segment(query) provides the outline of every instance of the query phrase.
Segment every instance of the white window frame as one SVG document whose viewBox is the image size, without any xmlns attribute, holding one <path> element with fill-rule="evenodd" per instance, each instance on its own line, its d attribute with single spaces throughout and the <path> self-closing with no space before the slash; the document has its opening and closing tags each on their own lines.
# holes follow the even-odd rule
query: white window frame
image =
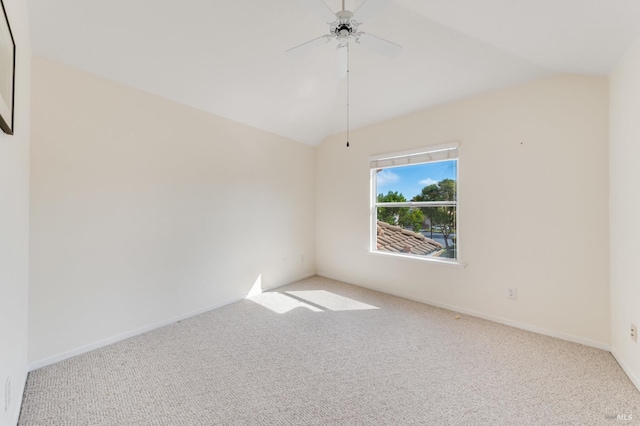
<svg viewBox="0 0 640 426">
<path fill-rule="evenodd" d="M 459 178 L 460 148 L 459 142 L 452 142 L 446 144 L 436 145 L 414 150 L 404 151 L 378 155 L 370 157 L 370 185 L 371 189 L 370 202 L 370 246 L 369 253 L 376 255 L 394 257 L 464 267 L 465 265 L 461 262 L 459 214 L 460 206 L 459 196 L 460 184 Z M 441 207 L 444 206 L 456 206 L 456 259 L 423 256 L 405 253 L 395 253 L 377 250 L 377 207 Z M 457 201 L 440 201 L 418 202 L 411 201 L 388 203 L 378 203 L 377 198 L 378 194 L 377 181 L 378 170 L 393 167 L 398 167 L 452 160 L 457 160 L 456 175 L 456 187 Z"/>
</svg>

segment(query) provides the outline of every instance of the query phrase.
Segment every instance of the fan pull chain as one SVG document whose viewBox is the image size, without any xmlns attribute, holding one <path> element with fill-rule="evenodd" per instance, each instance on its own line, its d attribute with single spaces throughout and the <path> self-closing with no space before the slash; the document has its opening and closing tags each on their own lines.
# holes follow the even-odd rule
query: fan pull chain
<svg viewBox="0 0 640 426">
<path fill-rule="evenodd" d="M 350 119 L 349 112 L 350 108 L 349 101 L 349 90 L 350 92 L 349 81 L 350 66 L 349 62 L 350 60 L 349 47 L 350 43 L 347 43 L 346 50 L 347 48 L 347 94 L 346 98 L 347 116 L 347 139 L 346 146 L 349 147 L 350 145 L 349 141 L 350 135 L 350 126 L 349 119 Z"/>
</svg>

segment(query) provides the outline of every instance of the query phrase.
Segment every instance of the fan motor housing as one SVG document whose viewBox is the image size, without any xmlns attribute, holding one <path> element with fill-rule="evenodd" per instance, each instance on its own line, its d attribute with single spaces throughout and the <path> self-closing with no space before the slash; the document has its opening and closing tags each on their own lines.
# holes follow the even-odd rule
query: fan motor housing
<svg viewBox="0 0 640 426">
<path fill-rule="evenodd" d="M 353 18 L 353 12 L 345 10 L 336 13 L 337 21 L 331 25 L 330 31 L 332 35 L 337 37 L 340 39 L 348 39 L 349 37 L 357 32 L 357 28 L 359 24 Z"/>
</svg>

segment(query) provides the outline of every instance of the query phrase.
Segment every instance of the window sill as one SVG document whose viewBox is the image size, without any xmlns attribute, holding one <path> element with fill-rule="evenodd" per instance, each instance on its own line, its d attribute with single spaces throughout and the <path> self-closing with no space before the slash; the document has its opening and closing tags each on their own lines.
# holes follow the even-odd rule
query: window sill
<svg viewBox="0 0 640 426">
<path fill-rule="evenodd" d="M 441 258 L 420 256 L 414 255 L 404 254 L 400 254 L 378 251 L 373 251 L 369 250 L 368 253 L 371 255 L 390 258 L 394 258 L 412 261 L 423 262 L 457 268 L 460 269 L 464 269 L 467 265 L 456 260 L 446 260 Z"/>
</svg>

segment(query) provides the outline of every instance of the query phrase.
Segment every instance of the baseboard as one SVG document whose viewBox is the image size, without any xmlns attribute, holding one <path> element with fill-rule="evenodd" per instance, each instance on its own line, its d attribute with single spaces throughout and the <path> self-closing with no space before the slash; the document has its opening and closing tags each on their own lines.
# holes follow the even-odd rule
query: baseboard
<svg viewBox="0 0 640 426">
<path fill-rule="evenodd" d="M 232 300 L 226 300 L 219 303 L 183 314 L 152 324 L 117 335 L 74 349 L 35 362 L 29 365 L 29 371 L 33 371 L 38 369 L 87 352 L 104 347 L 117 342 L 148 332 L 164 326 L 168 325 L 196 316 L 244 299 L 242 298 L 237 298 Z"/>
<path fill-rule="evenodd" d="M 316 275 L 317 274 L 314 272 L 305 274 L 286 280 L 277 282 L 263 288 L 263 291 L 268 291 L 277 289 L 298 281 L 316 276 Z"/>
<path fill-rule="evenodd" d="M 17 405 L 16 410 L 14 413 L 13 425 L 17 425 L 19 420 L 23 399 L 28 373 L 26 370 L 20 381 L 20 387 L 19 392 L 13 397 L 17 397 Z"/>
<path fill-rule="evenodd" d="M 605 343 L 577 336 L 524 323 L 467 309 L 457 306 L 444 303 L 437 301 L 421 298 L 399 292 L 383 290 L 365 285 L 353 283 L 348 283 L 353 285 L 388 294 L 456 312 L 510 326 L 516 328 L 572 342 L 581 344 L 610 352 L 610 345 Z M 339 278 L 330 276 L 326 274 L 317 274 L 321 276 L 338 281 L 346 282 Z"/>
<path fill-rule="evenodd" d="M 245 297 L 239 297 L 220 302 L 213 305 L 183 314 L 152 324 L 127 332 L 98 341 L 84 346 L 61 353 L 30 364 L 28 367 L 29 372 L 48 366 L 75 356 L 83 354 L 109 345 L 159 328 L 165 326 L 193 317 L 245 299 Z M 292 278 L 286 282 L 278 282 L 273 284 L 263 289 L 267 291 L 275 289 L 300 280 L 315 276 L 315 272 Z"/>
<path fill-rule="evenodd" d="M 612 347 L 610 351 L 613 356 L 634 385 L 640 392 L 640 378 L 638 378 L 626 364 L 622 361 L 621 357 L 617 354 L 616 350 Z"/>
</svg>

